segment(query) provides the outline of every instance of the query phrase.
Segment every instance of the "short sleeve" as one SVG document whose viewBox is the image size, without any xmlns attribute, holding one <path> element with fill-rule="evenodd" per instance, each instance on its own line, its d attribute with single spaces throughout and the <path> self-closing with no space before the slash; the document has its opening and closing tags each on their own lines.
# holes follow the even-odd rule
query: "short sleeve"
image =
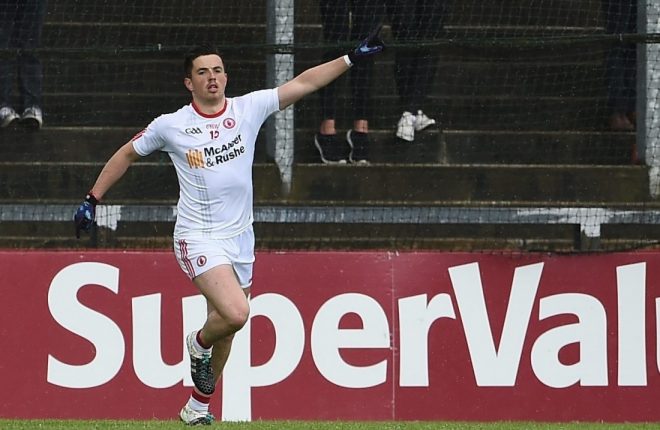
<svg viewBox="0 0 660 430">
<path fill-rule="evenodd" d="M 243 96 L 249 100 L 249 111 L 258 124 L 263 123 L 272 113 L 279 111 L 279 101 L 277 89 L 268 89 L 255 91 Z"/>
<path fill-rule="evenodd" d="M 158 118 L 149 124 L 149 126 L 134 136 L 131 141 L 136 152 L 141 156 L 146 156 L 156 151 L 163 149 L 165 142 L 158 132 Z"/>
</svg>

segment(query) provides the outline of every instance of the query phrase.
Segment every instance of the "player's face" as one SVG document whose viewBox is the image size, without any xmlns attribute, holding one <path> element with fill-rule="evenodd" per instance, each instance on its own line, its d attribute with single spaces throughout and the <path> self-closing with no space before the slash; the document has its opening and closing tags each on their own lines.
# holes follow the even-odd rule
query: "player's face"
<svg viewBox="0 0 660 430">
<path fill-rule="evenodd" d="M 221 101 L 224 97 L 227 77 L 222 59 L 216 55 L 205 55 L 196 58 L 193 62 L 192 67 L 191 77 L 185 79 L 184 83 L 191 92 L 194 100 L 201 102 L 214 103 L 212 102 Z"/>
</svg>

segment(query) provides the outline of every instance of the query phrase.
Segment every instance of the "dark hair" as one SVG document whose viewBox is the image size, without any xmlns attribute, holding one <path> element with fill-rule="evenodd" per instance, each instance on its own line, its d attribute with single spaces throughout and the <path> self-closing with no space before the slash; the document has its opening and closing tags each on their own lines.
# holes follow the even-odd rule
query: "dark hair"
<svg viewBox="0 0 660 430">
<path fill-rule="evenodd" d="M 202 45 L 194 47 L 185 54 L 183 66 L 184 70 L 184 76 L 190 78 L 192 74 L 193 61 L 197 58 L 201 56 L 208 55 L 217 55 L 220 57 L 222 57 L 219 51 L 215 46 L 209 45 Z"/>
</svg>

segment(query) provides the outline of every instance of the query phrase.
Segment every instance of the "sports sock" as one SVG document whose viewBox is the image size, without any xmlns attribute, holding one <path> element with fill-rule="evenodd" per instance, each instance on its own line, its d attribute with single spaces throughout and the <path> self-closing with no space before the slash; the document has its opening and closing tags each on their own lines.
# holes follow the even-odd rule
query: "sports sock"
<svg viewBox="0 0 660 430">
<path fill-rule="evenodd" d="M 205 352 L 211 349 L 211 345 L 205 345 L 202 340 L 200 335 L 201 331 L 200 329 L 195 336 L 195 340 L 193 343 L 195 347 L 198 351 Z"/>
<path fill-rule="evenodd" d="M 201 394 L 193 390 L 190 397 L 188 402 L 188 406 L 193 410 L 197 412 L 208 412 L 210 400 L 210 397 Z"/>
</svg>

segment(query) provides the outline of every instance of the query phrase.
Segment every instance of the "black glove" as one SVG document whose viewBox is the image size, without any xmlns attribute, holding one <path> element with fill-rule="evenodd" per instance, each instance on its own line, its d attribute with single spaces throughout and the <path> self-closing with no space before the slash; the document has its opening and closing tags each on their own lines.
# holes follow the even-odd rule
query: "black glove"
<svg viewBox="0 0 660 430">
<path fill-rule="evenodd" d="M 87 232 L 93 224 L 95 217 L 95 209 L 98 202 L 97 198 L 93 194 L 89 193 L 86 196 L 84 201 L 78 208 L 74 214 L 74 218 L 76 237 L 80 239 L 80 231 L 83 230 Z"/>
<path fill-rule="evenodd" d="M 352 64 L 357 64 L 371 56 L 385 50 L 385 45 L 378 35 L 383 25 L 379 25 L 352 51 L 348 53 L 348 58 Z"/>
</svg>

